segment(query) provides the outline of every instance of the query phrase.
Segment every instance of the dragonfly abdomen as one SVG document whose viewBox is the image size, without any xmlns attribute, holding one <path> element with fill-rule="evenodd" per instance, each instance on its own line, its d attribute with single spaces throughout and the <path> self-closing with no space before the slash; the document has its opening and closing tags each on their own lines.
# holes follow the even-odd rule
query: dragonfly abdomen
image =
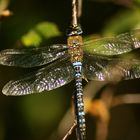
<svg viewBox="0 0 140 140">
<path fill-rule="evenodd" d="M 76 106 L 75 104 L 75 108 L 76 115 L 77 119 L 76 117 L 77 123 L 77 128 L 80 128 L 76 130 L 79 131 L 78 134 L 81 139 L 81 140 L 85 140 L 86 132 L 85 116 L 84 109 L 83 94 L 82 79 L 82 63 L 80 62 L 75 62 L 74 61 L 73 66 L 75 70 L 75 76 L 76 88 L 76 92 L 74 96 Z"/>
</svg>

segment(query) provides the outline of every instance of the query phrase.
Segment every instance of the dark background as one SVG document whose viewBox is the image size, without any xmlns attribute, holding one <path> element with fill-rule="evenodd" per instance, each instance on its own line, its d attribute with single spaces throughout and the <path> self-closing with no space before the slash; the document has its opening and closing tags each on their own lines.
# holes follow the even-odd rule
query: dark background
<svg viewBox="0 0 140 140">
<path fill-rule="evenodd" d="M 51 136 L 56 130 L 59 124 L 65 113 L 71 106 L 71 98 L 74 88 L 74 82 L 72 81 L 71 83 L 53 91 L 47 92 L 46 93 L 17 97 L 6 97 L 1 92 L 0 97 L 0 140 L 49 140 Z M 37 24 L 44 21 L 47 21 L 55 23 L 62 34 L 62 35 L 57 38 L 50 40 L 48 44 L 61 43 L 66 43 L 66 35 L 65 37 L 66 28 L 70 25 L 71 17 L 71 0 L 60 0 L 62 1 L 54 0 L 11 0 L 9 5 L 7 8 L 12 11 L 13 15 L 12 16 L 1 21 L 0 28 L 0 49 L 3 49 L 17 47 L 17 45 L 22 36 L 25 34 Z M 100 34 L 104 35 L 108 30 L 110 34 L 113 32 L 118 33 L 130 30 L 134 28 L 139 22 L 138 17 L 134 18 L 136 9 L 134 8 L 137 4 L 137 1 L 131 1 L 123 0 L 115 4 L 114 1 L 103 1 L 105 2 L 90 0 L 84 0 L 83 5 L 83 13 L 81 19 L 81 23 L 84 32 L 84 36 L 92 34 Z M 139 111 L 140 107 L 139 104 L 132 104 L 130 105 L 122 105 L 114 108 L 110 110 L 111 116 L 109 127 L 109 132 L 106 140 L 136 140 L 140 139 L 140 115 Z M 17 77 L 31 70 L 23 69 L 11 68 L 4 66 L 0 66 L 0 90 L 11 79 Z M 116 86 L 115 95 L 125 94 L 130 93 L 140 93 L 139 80 L 131 80 L 129 81 L 125 81 L 120 83 Z M 88 140 L 95 140 L 96 126 L 97 118 L 89 114 L 86 116 L 87 122 L 87 130 Z M 69 139 L 76 139 L 74 132 Z M 130 22 L 137 18 L 136 22 Z M 56 140 L 62 139 L 58 136 Z M 46 45 L 48 40 L 45 40 Z M 121 17 L 122 14 L 125 18 Z M 129 14 L 124 14 L 126 12 Z M 133 13 L 132 15 L 129 13 Z"/>
</svg>

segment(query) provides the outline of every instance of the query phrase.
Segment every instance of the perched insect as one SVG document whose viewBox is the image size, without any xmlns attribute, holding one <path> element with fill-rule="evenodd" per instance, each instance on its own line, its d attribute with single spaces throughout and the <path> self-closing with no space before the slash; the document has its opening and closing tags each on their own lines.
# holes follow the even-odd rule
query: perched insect
<svg viewBox="0 0 140 140">
<path fill-rule="evenodd" d="M 77 130 L 78 131 L 79 139 L 82 140 L 86 139 L 86 131 L 85 118 L 83 98 L 83 92 L 82 79 L 84 78 L 90 80 L 101 80 L 99 81 L 108 80 L 115 80 L 113 78 L 118 76 L 124 79 L 132 79 L 140 77 L 140 62 L 136 59 L 125 59 L 119 55 L 125 53 L 130 52 L 135 49 L 140 48 L 140 30 L 135 30 L 129 33 L 121 34 L 115 37 L 107 38 L 103 38 L 95 40 L 82 41 L 82 31 L 81 27 L 77 24 L 77 20 L 75 14 L 76 2 L 77 1 L 73 0 L 73 20 L 72 25 L 69 30 L 68 35 L 67 44 L 55 44 L 47 47 L 33 48 L 11 49 L 4 50 L 0 52 L 0 64 L 3 65 L 20 67 L 27 68 L 42 66 L 45 66 L 40 69 L 25 76 L 18 80 L 13 80 L 5 85 L 2 91 L 5 95 L 12 95 L 16 96 L 20 95 L 24 95 L 43 92 L 52 90 L 62 86 L 70 82 L 75 79 L 76 92 L 75 93 L 75 102 Z"/>
</svg>

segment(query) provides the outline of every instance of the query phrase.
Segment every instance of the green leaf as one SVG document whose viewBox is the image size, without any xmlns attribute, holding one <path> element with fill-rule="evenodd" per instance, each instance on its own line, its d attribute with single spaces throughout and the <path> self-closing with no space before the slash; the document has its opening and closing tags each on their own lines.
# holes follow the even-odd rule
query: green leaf
<svg viewBox="0 0 140 140">
<path fill-rule="evenodd" d="M 61 34 L 59 30 L 58 29 L 57 25 L 53 23 L 49 22 L 43 22 L 39 24 L 36 26 L 36 31 L 45 38 L 48 39 L 54 37 L 62 35 Z"/>
<path fill-rule="evenodd" d="M 57 26 L 56 25 L 56 24 L 49 22 L 42 22 L 38 24 L 32 29 L 24 35 L 22 36 L 21 41 L 23 44 L 24 45 L 28 47 L 29 46 L 33 46 L 37 47 L 44 41 L 42 40 L 48 39 L 59 36 L 61 35 L 60 31 L 59 31 Z"/>
<path fill-rule="evenodd" d="M 26 34 L 23 36 L 22 36 L 21 40 L 24 45 L 27 46 L 39 46 L 40 42 L 41 44 L 42 39 L 38 33 L 33 30 L 30 31 Z"/>
<path fill-rule="evenodd" d="M 134 29 L 136 28 L 139 23 L 140 25 L 140 18 L 139 20 L 140 10 L 136 8 L 137 9 L 135 9 L 132 11 L 127 11 L 121 12 L 117 15 L 109 22 L 107 24 L 103 32 L 103 35 L 107 36 L 108 35 L 110 36 L 111 35 L 115 33 L 115 34 L 119 34 L 119 33 Z"/>
</svg>

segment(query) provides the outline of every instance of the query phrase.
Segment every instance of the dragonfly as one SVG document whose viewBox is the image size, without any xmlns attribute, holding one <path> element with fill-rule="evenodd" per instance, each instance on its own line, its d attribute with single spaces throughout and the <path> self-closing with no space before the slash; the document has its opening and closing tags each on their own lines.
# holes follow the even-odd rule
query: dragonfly
<svg viewBox="0 0 140 140">
<path fill-rule="evenodd" d="M 11 80 L 4 86 L 2 90 L 3 94 L 8 95 L 15 96 L 32 94 L 36 93 L 40 93 L 44 91 L 48 91 L 53 90 L 69 83 L 73 80 L 75 80 L 75 86 L 76 90 L 74 94 L 75 116 L 76 119 L 78 140 L 86 140 L 86 128 L 84 108 L 83 95 L 83 89 L 82 80 L 92 80 L 105 81 L 103 80 L 112 81 L 117 77 L 121 77 L 121 80 L 127 80 L 131 79 L 140 78 L 140 62 L 137 58 L 121 57 L 122 55 L 130 52 L 136 49 L 140 48 L 140 29 L 135 30 L 112 37 L 108 37 L 92 40 L 94 39 L 90 39 L 86 41 L 83 41 L 82 34 L 82 29 L 78 23 L 77 16 L 77 0 L 72 0 L 72 24 L 69 29 L 67 34 L 68 36 L 67 40 L 67 44 L 54 44 L 49 46 L 36 48 L 20 48 L 2 50 L 0 53 L 0 65 L 12 66 L 26 68 L 39 67 L 39 69 L 24 76 L 16 80 Z"/>
</svg>

